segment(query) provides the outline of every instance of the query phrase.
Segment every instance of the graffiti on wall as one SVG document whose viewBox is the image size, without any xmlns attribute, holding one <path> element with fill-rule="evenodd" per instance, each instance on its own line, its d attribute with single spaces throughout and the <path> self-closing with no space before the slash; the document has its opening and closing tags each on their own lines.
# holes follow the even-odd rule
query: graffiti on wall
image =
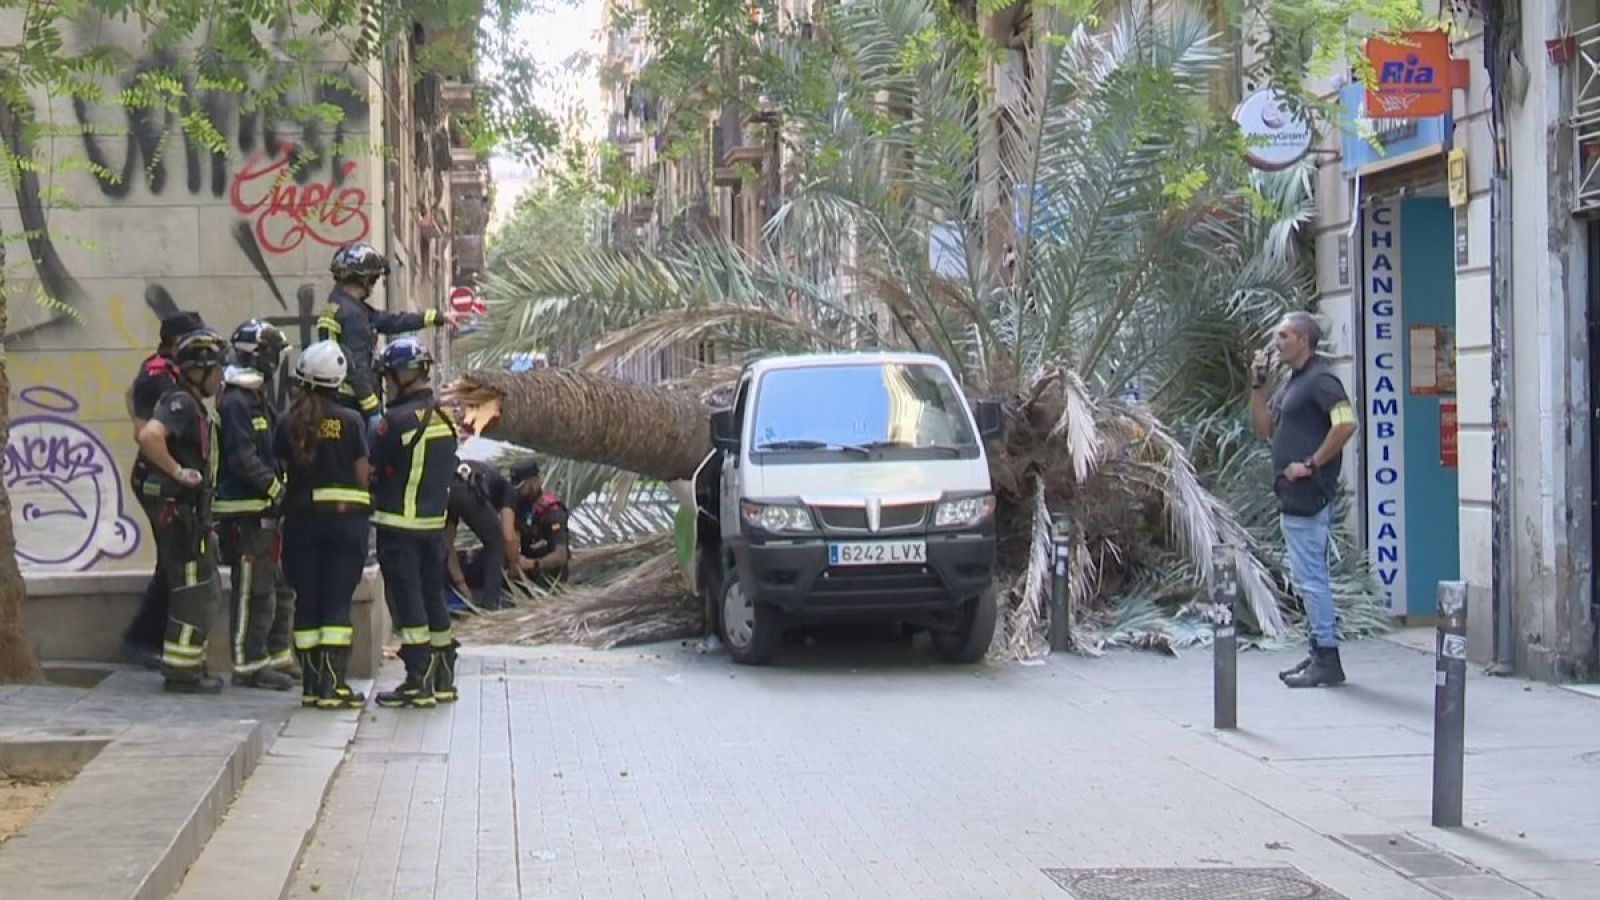
<svg viewBox="0 0 1600 900">
<path fill-rule="evenodd" d="M 35 386 L 19 391 L 20 404 L 33 410 L 12 420 L 0 476 L 12 501 L 18 560 L 24 567 L 39 570 L 74 571 L 85 569 L 103 558 L 120 559 L 131 555 L 140 545 L 140 528 L 125 514 L 119 472 L 106 444 L 72 418 L 80 404 L 71 394 L 47 386 Z"/>
<path fill-rule="evenodd" d="M 113 204 L 131 201 L 138 185 L 157 198 L 184 191 L 199 203 L 226 203 L 240 217 L 233 229 L 234 241 L 259 275 L 270 281 L 267 257 L 291 252 L 309 242 L 331 248 L 370 237 L 369 194 L 355 179 L 358 163 L 346 155 L 352 148 L 347 132 L 365 132 L 370 115 L 365 98 L 338 83 L 323 80 L 311 87 L 310 102 L 338 108 L 344 117 L 331 127 L 313 120 L 292 127 L 292 136 L 248 104 L 248 95 L 190 89 L 184 114 L 203 112 L 228 140 L 230 153 L 215 153 L 183 132 L 179 112 L 147 107 L 95 109 L 79 97 L 71 102 L 84 154 L 100 194 Z M 89 298 L 79 279 L 68 270 L 54 244 L 36 171 L 25 166 L 13 182 L 20 222 L 39 283 L 45 292 L 71 307 L 82 308 Z M 17 158 L 32 158 L 34 151 L 18 116 L 0 103 L 0 138 Z M 143 72 L 170 72 L 175 59 L 164 51 L 141 59 L 123 80 L 123 87 L 132 87 Z M 64 321 L 61 316 L 5 335 L 8 344 L 37 328 Z M 281 309 L 292 311 L 285 297 L 271 284 Z"/>
<path fill-rule="evenodd" d="M 299 247 L 307 238 L 331 248 L 366 239 L 370 230 L 370 221 L 366 212 L 367 194 L 361 187 L 343 184 L 355 169 L 355 161 L 345 161 L 326 179 L 297 185 L 288 172 L 293 151 L 287 150 L 274 155 L 259 153 L 251 157 L 233 180 L 230 196 L 232 208 L 253 223 L 252 233 L 256 242 L 270 253 L 287 253 Z"/>
</svg>

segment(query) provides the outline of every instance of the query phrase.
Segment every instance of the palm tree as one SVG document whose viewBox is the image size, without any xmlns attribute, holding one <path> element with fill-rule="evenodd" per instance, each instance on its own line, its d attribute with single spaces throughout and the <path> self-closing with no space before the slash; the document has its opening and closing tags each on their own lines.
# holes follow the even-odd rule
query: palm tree
<svg viewBox="0 0 1600 900">
<path fill-rule="evenodd" d="M 837 7 L 825 32 L 833 43 L 821 91 L 800 50 L 777 50 L 775 67 L 825 101 L 794 116 L 785 132 L 794 187 L 756 255 L 716 240 L 668 246 L 648 255 L 590 254 L 528 258 L 490 285 L 497 313 L 476 348 L 489 359 L 556 335 L 592 351 L 560 373 L 468 372 L 454 394 L 499 417 L 500 435 L 528 446 L 670 479 L 687 477 L 708 450 L 705 389 L 728 382 L 728 369 L 704 371 L 694 386 L 624 386 L 602 375 L 610 364 L 688 343 L 712 342 L 736 362 L 755 354 L 881 346 L 933 352 L 948 360 L 972 396 L 1004 400 L 1010 428 L 992 463 L 1010 601 L 1005 648 L 1016 655 L 1037 654 L 1049 581 L 1051 512 L 1065 511 L 1071 523 L 1079 629 L 1165 645 L 1203 638 L 1203 626 L 1182 630 L 1149 615 L 1158 605 L 1183 605 L 1179 619 L 1204 625 L 1205 604 L 1193 602 L 1218 545 L 1243 549 L 1244 620 L 1272 639 L 1291 628 L 1263 449 L 1243 431 L 1244 363 L 1279 315 L 1308 296 L 1308 267 L 1298 252 L 1297 231 L 1310 217 L 1310 176 L 1305 168 L 1273 176 L 1245 175 L 1235 134 L 1213 108 L 1211 89 L 1229 56 L 1207 19 L 1180 10 L 1157 22 L 1139 8 L 1104 32 L 1066 28 L 1058 52 L 1041 40 L 1036 78 L 1002 106 L 974 82 L 967 45 L 953 38 L 930 0 L 863 0 Z M 1357 553 L 1340 555 L 1347 630 L 1371 626 L 1371 592 Z M 932 265 L 929 246 L 939 247 L 954 264 Z"/>
</svg>

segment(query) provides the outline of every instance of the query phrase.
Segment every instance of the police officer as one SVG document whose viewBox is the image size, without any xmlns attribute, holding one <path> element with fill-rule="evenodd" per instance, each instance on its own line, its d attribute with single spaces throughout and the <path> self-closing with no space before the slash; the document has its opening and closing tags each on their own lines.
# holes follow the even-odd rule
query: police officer
<svg viewBox="0 0 1600 900">
<path fill-rule="evenodd" d="M 160 342 L 156 351 L 141 362 L 138 373 L 125 395 L 125 399 L 136 443 L 143 426 L 153 415 L 157 403 L 165 393 L 179 385 L 179 371 L 172 355 L 178 339 L 205 326 L 201 316 L 196 312 L 180 311 L 164 318 L 160 325 Z M 127 658 L 153 668 L 159 668 L 166 625 L 169 595 L 166 575 L 158 562 L 148 583 L 138 612 L 124 633 L 123 652 Z"/>
<path fill-rule="evenodd" d="M 519 553 L 515 567 L 520 574 L 538 584 L 549 586 L 560 580 L 566 573 L 570 558 L 567 509 L 557 497 L 544 489 L 537 461 L 530 459 L 512 469 L 511 478 L 516 488 L 517 497 L 514 509 L 519 540 Z"/>
<path fill-rule="evenodd" d="M 429 382 L 433 359 L 425 347 L 413 338 L 400 338 L 384 349 L 377 367 L 384 380 L 390 405 L 373 426 L 371 444 L 375 479 L 373 524 L 377 530 L 377 554 L 390 610 L 401 637 L 400 654 L 407 676 L 396 689 L 377 694 L 377 704 L 388 707 L 432 707 L 439 700 L 455 700 L 453 679 L 455 648 L 449 614 L 444 601 L 444 545 L 442 537 L 446 522 L 450 481 L 454 473 L 458 440 L 454 423 L 435 398 Z"/>
<path fill-rule="evenodd" d="M 441 316 L 437 311 L 396 313 L 374 309 L 368 302 L 377 281 L 389 273 L 387 259 L 368 243 L 358 242 L 340 248 L 334 255 L 330 268 L 336 284 L 317 323 L 317 339 L 336 341 L 345 353 L 348 369 L 347 381 L 339 390 L 340 402 L 359 413 L 372 425 L 381 405 L 372 368 L 378 334 L 390 335 L 415 331 L 444 322 L 453 330 L 455 321 L 452 315 Z"/>
<path fill-rule="evenodd" d="M 204 400 L 217 392 L 225 350 L 221 336 L 211 329 L 199 329 L 178 340 L 172 358 L 179 371 L 179 386 L 166 391 L 138 435 L 140 454 L 133 471 L 133 486 L 152 523 L 160 569 L 167 578 L 170 597 L 167 625 L 161 662 L 167 691 L 189 693 L 218 693 L 223 686 L 220 679 L 205 672 L 205 651 L 217 594 L 215 545 L 209 538 L 212 530 L 210 500 L 216 476 L 216 422 L 204 405 Z"/>
<path fill-rule="evenodd" d="M 474 604 L 481 609 L 494 610 L 502 608 L 503 575 L 509 561 L 517 558 L 519 544 L 514 507 L 515 494 L 509 482 L 491 464 L 476 460 L 463 460 L 457 464 L 450 488 L 449 505 L 444 539 L 448 575 L 452 586 L 461 597 L 473 597 Z M 455 551 L 456 534 L 463 521 L 483 545 L 480 550 Z"/>
<path fill-rule="evenodd" d="M 347 375 L 346 356 L 336 343 L 325 341 L 309 345 L 296 359 L 294 377 L 300 389 L 274 431 L 273 452 L 286 472 L 283 505 L 282 562 L 288 581 L 295 593 L 293 640 L 302 665 L 302 705 L 326 709 L 361 708 L 365 696 L 351 689 L 345 680 L 353 637 L 350 606 L 365 563 L 370 508 L 368 451 L 361 417 L 337 403 L 337 392 Z"/>
<path fill-rule="evenodd" d="M 293 663 L 290 635 L 293 595 L 287 588 L 278 559 L 278 515 L 283 485 L 281 469 L 271 447 L 278 414 L 271 401 L 271 381 L 288 341 L 279 329 L 258 319 L 242 323 L 230 338 L 234 359 L 224 372 L 224 385 L 218 400 L 221 460 L 215 505 L 222 554 L 232 571 L 230 614 L 234 684 L 287 691 L 295 684 L 287 671 Z"/>
</svg>

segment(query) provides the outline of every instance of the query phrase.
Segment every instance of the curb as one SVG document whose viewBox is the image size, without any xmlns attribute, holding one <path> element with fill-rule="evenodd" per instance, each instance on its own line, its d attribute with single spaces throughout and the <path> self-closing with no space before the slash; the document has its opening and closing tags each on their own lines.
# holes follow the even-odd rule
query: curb
<svg viewBox="0 0 1600 900">
<path fill-rule="evenodd" d="M 312 709 L 296 710 L 235 799 L 218 828 L 173 893 L 174 900 L 208 900 L 223 896 L 240 900 L 277 900 L 284 895 L 317 823 L 326 794 L 358 729 L 365 708 L 334 713 Z M 352 678 L 351 686 L 370 695 L 372 684 Z"/>
</svg>

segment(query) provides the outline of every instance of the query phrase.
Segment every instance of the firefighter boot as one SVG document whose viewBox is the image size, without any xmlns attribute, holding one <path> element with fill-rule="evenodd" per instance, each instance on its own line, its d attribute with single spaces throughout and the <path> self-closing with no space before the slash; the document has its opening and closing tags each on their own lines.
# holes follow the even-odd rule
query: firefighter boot
<svg viewBox="0 0 1600 900">
<path fill-rule="evenodd" d="M 317 705 L 320 709 L 359 709 L 363 707 L 366 697 L 353 689 L 344 681 L 351 650 L 347 647 L 323 647 L 322 652 L 321 677 Z"/>
<path fill-rule="evenodd" d="M 232 682 L 235 686 L 251 687 L 279 691 L 291 690 L 295 683 L 293 679 L 283 672 L 271 666 L 267 666 L 250 673 L 233 673 Z"/>
<path fill-rule="evenodd" d="M 455 684 L 455 676 L 458 642 L 453 640 L 448 648 L 432 648 L 433 660 L 434 697 L 439 702 L 453 702 L 459 697 Z"/>
<path fill-rule="evenodd" d="M 399 652 L 406 669 L 406 679 L 394 690 L 379 693 L 376 698 L 378 705 L 389 708 L 411 707 L 416 708 L 432 708 L 437 702 L 434 691 L 435 653 L 426 645 L 403 645 Z"/>
<path fill-rule="evenodd" d="M 302 695 L 301 704 L 304 708 L 317 706 L 321 691 L 322 676 L 321 669 L 321 656 L 322 652 L 319 647 L 297 651 L 302 672 Z"/>
<path fill-rule="evenodd" d="M 1302 671 L 1283 678 L 1283 682 L 1290 688 L 1298 688 L 1340 685 L 1346 680 L 1339 654 L 1338 648 L 1324 648 L 1320 647 L 1315 649 L 1311 664 Z"/>
<path fill-rule="evenodd" d="M 163 686 L 163 691 L 171 693 L 204 694 L 220 694 L 223 689 L 223 680 L 219 677 L 202 672 L 178 675 L 167 673 Z"/>
</svg>

